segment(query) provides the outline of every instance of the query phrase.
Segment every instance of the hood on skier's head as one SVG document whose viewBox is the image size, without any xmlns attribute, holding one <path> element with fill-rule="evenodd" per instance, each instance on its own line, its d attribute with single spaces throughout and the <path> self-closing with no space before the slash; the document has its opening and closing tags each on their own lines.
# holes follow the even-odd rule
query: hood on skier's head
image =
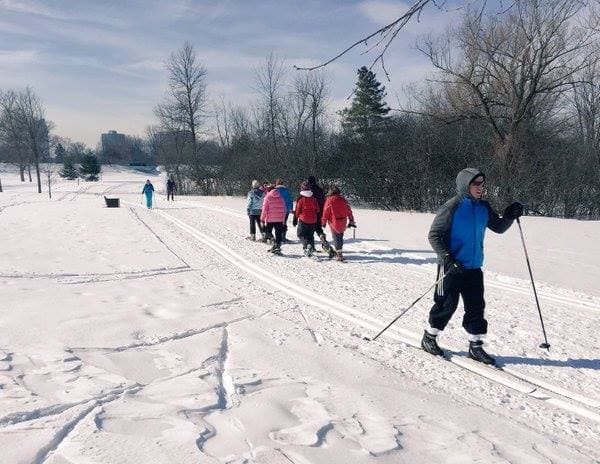
<svg viewBox="0 0 600 464">
<path fill-rule="evenodd" d="M 260 182 L 257 180 L 253 180 L 252 183 L 252 188 L 256 188 L 255 189 L 260 187 Z"/>
<path fill-rule="evenodd" d="M 306 197 L 312 197 L 313 195 L 313 193 L 308 182 L 305 181 L 301 183 L 300 188 L 300 195 Z"/>
<path fill-rule="evenodd" d="M 284 185 L 284 184 L 282 180 L 278 178 L 278 179 L 275 180 L 275 187 L 285 186 Z"/>
<path fill-rule="evenodd" d="M 329 195 L 338 195 L 341 193 L 339 187 L 335 185 L 332 185 L 329 189 L 328 191 Z"/>
<path fill-rule="evenodd" d="M 459 172 L 456 178 L 456 191 L 458 195 L 465 196 L 469 196 L 469 186 L 474 179 L 480 176 L 485 179 L 485 174 L 477 168 L 465 168 Z"/>
</svg>

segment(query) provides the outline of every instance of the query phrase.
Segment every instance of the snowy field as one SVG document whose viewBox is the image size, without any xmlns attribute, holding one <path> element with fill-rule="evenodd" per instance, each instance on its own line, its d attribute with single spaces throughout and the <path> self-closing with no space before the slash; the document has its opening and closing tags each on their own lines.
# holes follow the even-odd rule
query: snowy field
<svg viewBox="0 0 600 464">
<path fill-rule="evenodd" d="M 486 244 L 486 302 L 490 330 L 487 347 L 505 370 L 477 365 L 465 358 L 466 341 L 459 310 L 439 342 L 455 353 L 449 361 L 432 357 L 417 348 L 432 300 L 429 294 L 376 342 L 365 342 L 362 337 L 374 335 L 434 282 L 435 259 L 426 238 L 433 215 L 356 209 L 356 239 L 347 239 L 347 263 L 304 258 L 299 241 L 283 246 L 283 258 L 269 255 L 266 245 L 243 240 L 248 233 L 244 198 L 178 197 L 174 203 L 165 202 L 163 178 L 150 176 L 158 192 L 154 211 L 141 206 L 141 190 L 147 175 L 124 168 L 104 171 L 101 182 L 58 181 L 51 200 L 4 165 L 0 200 L 0 463 L 70 464 L 91 463 L 291 463 L 295 464 L 402 463 L 600 463 L 600 223 L 525 217 L 522 222 L 551 347 L 549 354 L 537 347 L 543 340 L 517 226 L 501 236 L 488 232 Z M 121 209 L 106 209 L 102 195 L 121 198 Z"/>
</svg>

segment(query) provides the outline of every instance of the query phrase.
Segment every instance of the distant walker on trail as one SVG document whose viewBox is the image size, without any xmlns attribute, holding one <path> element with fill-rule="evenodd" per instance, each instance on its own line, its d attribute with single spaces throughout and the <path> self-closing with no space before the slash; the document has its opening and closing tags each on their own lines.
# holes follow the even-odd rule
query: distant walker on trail
<svg viewBox="0 0 600 464">
<path fill-rule="evenodd" d="M 434 355 L 445 355 L 437 343 L 437 336 L 446 326 L 456 309 L 461 295 L 464 303 L 463 326 L 468 335 L 469 347 L 469 357 L 485 364 L 495 364 L 495 359 L 486 353 L 483 348 L 483 338 L 487 332 L 488 324 L 484 316 L 485 301 L 482 266 L 483 262 L 483 244 L 486 227 L 497 233 L 503 233 L 524 213 L 521 203 L 515 202 L 507 206 L 501 219 L 488 202 L 483 200 L 485 176 L 479 169 L 467 168 L 459 172 L 456 179 L 456 195 L 443 205 L 438 211 L 431 226 L 428 237 L 431 245 L 438 257 L 438 279 L 441 279 L 437 285 L 434 297 L 434 304 L 429 313 L 429 324 L 424 333 L 421 343 L 422 349 Z"/>
<path fill-rule="evenodd" d="M 146 205 L 148 209 L 151 209 L 153 205 L 153 200 L 154 188 L 152 184 L 148 178 L 143 188 L 142 193 L 145 197 L 146 201 Z"/>
<path fill-rule="evenodd" d="M 177 186 L 175 182 L 171 176 L 167 181 L 166 185 L 167 187 L 167 201 L 169 201 L 169 196 L 173 202 L 174 200 L 174 192 L 177 191 Z"/>
</svg>

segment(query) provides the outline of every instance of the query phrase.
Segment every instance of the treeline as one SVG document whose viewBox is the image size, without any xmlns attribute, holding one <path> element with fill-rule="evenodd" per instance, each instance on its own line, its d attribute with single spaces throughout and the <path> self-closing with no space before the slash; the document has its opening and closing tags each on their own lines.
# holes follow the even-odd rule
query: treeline
<svg viewBox="0 0 600 464">
<path fill-rule="evenodd" d="M 206 194 L 242 194 L 248 189 L 251 180 L 283 178 L 293 189 L 311 173 L 327 183 L 337 183 L 358 202 L 382 208 L 433 211 L 454 192 L 454 179 L 459 170 L 469 165 L 481 168 L 488 176 L 488 198 L 499 206 L 515 199 L 524 203 L 530 214 L 593 219 L 600 219 L 600 74 L 597 21 L 593 21 L 586 2 L 563 0 L 523 0 L 502 12 L 489 15 L 465 9 L 462 22 L 440 36 L 423 38 L 417 48 L 428 57 L 436 72 L 428 82 L 410 90 L 406 107 L 390 110 L 385 103 L 386 91 L 370 70 L 361 67 L 351 105 L 339 113 L 341 127 L 329 116 L 328 81 L 323 73 L 286 73 L 284 63 L 271 56 L 257 72 L 254 84 L 259 96 L 250 108 L 240 108 L 222 103 L 211 109 L 206 104 L 205 68 L 199 63 L 191 44 L 172 55 L 169 65 L 170 85 L 167 100 L 155 109 L 159 124 L 150 130 L 158 160 L 189 189 Z M 208 143 L 200 140 L 207 113 L 214 114 L 217 137 Z"/>
</svg>

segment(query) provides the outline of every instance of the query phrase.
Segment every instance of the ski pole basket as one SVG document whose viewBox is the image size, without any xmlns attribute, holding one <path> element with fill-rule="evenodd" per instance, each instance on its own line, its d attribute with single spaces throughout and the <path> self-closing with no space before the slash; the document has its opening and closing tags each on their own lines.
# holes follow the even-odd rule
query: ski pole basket
<svg viewBox="0 0 600 464">
<path fill-rule="evenodd" d="M 107 198 L 105 195 L 104 197 L 107 208 L 119 208 L 120 206 L 120 202 L 119 198 Z"/>
</svg>

